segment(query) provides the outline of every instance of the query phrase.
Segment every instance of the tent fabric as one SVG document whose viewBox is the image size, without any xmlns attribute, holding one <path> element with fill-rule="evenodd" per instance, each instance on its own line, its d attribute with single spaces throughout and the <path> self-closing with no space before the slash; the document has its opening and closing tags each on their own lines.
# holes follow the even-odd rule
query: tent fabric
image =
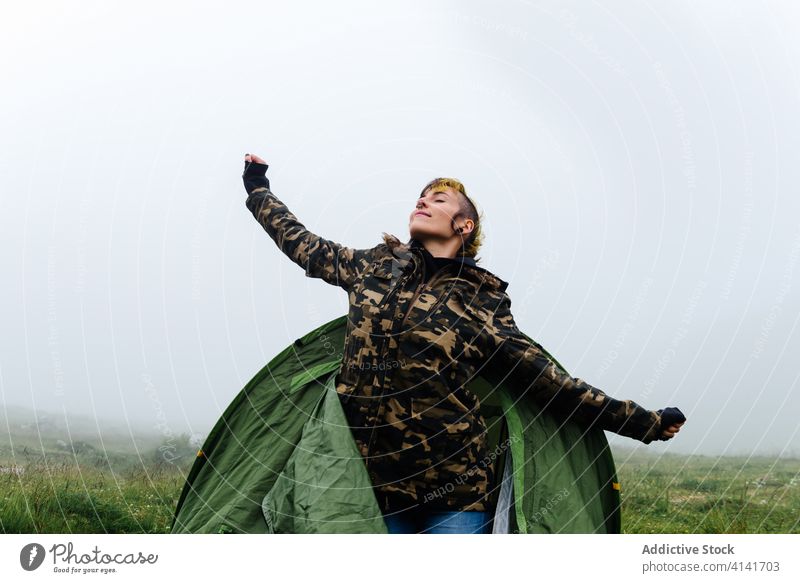
<svg viewBox="0 0 800 583">
<path fill-rule="evenodd" d="M 318 327 L 283 350 L 253 377 L 227 408 L 206 439 L 188 475 L 175 512 L 171 533 L 383 533 L 387 531 L 364 465 L 351 434 L 334 385 L 346 328 L 346 315 Z M 613 458 L 603 430 L 559 419 L 538 407 L 530 395 L 496 377 L 485 367 L 486 375 L 473 380 L 466 388 L 478 394 L 489 434 L 490 450 L 500 482 L 493 491 L 496 502 L 491 533 L 620 533 L 619 490 Z"/>
<path fill-rule="evenodd" d="M 512 474 L 513 460 L 511 460 L 512 454 L 510 451 L 506 453 L 506 464 L 502 475 L 500 492 L 496 503 L 495 514 L 493 519 L 492 534 L 507 534 L 511 532 L 510 515 L 513 509 L 513 478 Z"/>
<path fill-rule="evenodd" d="M 372 485 L 365 465 L 353 439 L 335 389 L 335 371 L 329 377 L 314 413 L 304 426 L 301 438 L 275 483 L 264 498 L 262 510 L 270 533 L 386 533 L 387 529 L 372 489 Z"/>
</svg>

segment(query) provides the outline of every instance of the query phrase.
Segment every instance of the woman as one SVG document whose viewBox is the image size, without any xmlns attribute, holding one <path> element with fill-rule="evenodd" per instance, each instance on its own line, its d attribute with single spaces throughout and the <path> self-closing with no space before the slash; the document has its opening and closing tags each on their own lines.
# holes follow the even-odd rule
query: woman
<svg viewBox="0 0 800 583">
<path fill-rule="evenodd" d="M 311 276 L 346 290 L 349 300 L 348 323 L 341 366 L 335 380 L 344 412 L 373 484 L 375 493 L 390 533 L 485 533 L 491 517 L 489 495 L 495 483 L 494 467 L 487 463 L 486 427 L 477 397 L 464 386 L 489 366 L 552 413 L 645 442 L 672 439 L 686 419 L 676 408 L 650 411 L 629 400 L 615 400 L 602 391 L 566 373 L 518 330 L 511 312 L 506 282 L 477 264 L 477 253 L 483 240 L 479 213 L 460 182 L 442 177 L 425 185 L 410 215 L 408 244 L 384 232 L 383 242 L 369 249 L 349 248 L 311 233 L 270 190 L 265 160 L 247 154 L 243 177 L 249 210 L 285 254 Z"/>
</svg>

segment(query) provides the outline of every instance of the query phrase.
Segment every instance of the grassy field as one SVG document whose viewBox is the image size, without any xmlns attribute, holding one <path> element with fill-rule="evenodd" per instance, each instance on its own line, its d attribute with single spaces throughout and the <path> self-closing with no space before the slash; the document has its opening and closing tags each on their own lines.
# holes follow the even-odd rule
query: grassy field
<svg viewBox="0 0 800 583">
<path fill-rule="evenodd" d="M 623 533 L 683 533 L 706 534 L 735 533 L 800 533 L 800 460 L 757 457 L 723 457 L 663 455 L 657 458 L 651 455 L 629 455 L 625 452 L 614 453 L 621 487 Z"/>
<path fill-rule="evenodd" d="M 104 440 L 102 444 L 83 440 L 72 441 L 68 445 L 51 438 L 35 439 L 15 436 L 13 450 L 9 443 L 0 445 L 0 533 L 169 533 L 173 513 L 187 474 L 197 450 L 188 446 L 186 435 L 162 443 L 157 440 L 142 440 L 134 445 L 130 439 Z"/>
<path fill-rule="evenodd" d="M 168 533 L 175 507 L 187 473 L 196 453 L 184 436 L 170 440 L 168 444 L 154 440 L 131 443 L 131 438 L 103 439 L 102 443 L 80 440 L 65 443 L 52 437 L 26 437 L 14 434 L 6 443 L 0 443 L 0 533 Z M 615 451 L 623 505 L 623 529 L 625 533 L 800 533 L 800 460 L 757 458 L 656 456 Z"/>
</svg>

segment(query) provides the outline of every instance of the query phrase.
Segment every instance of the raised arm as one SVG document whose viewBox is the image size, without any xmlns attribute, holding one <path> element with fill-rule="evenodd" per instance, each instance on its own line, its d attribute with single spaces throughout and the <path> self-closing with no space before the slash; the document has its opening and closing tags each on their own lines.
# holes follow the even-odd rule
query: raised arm
<svg viewBox="0 0 800 583">
<path fill-rule="evenodd" d="M 265 175 L 268 165 L 254 160 L 250 162 L 247 157 L 242 177 L 248 197 L 246 201 L 247 207 L 284 254 L 305 270 L 306 276 L 321 279 L 330 284 L 349 290 L 357 277 L 378 255 L 385 246 L 384 242 L 370 249 L 353 249 L 323 238 L 309 231 L 286 206 L 271 192 L 269 182 Z"/>
<path fill-rule="evenodd" d="M 647 410 L 631 400 L 617 400 L 578 378 L 573 378 L 519 331 L 510 310 L 511 302 L 507 294 L 504 293 L 486 328 L 490 338 L 490 352 L 493 356 L 492 362 L 500 366 L 499 370 L 523 391 L 530 390 L 535 401 L 542 407 L 546 406 L 568 417 L 586 424 L 594 424 L 603 429 L 647 443 L 656 440 L 669 439 L 663 435 L 661 415 L 656 411 Z"/>
</svg>

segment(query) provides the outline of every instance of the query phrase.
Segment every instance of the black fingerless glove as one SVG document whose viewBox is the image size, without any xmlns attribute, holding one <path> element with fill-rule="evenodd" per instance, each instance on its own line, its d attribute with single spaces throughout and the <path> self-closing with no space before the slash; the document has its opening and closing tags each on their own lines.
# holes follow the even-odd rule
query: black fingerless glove
<svg viewBox="0 0 800 583">
<path fill-rule="evenodd" d="M 252 162 L 245 162 L 245 168 L 242 176 L 245 189 L 248 195 L 255 189 L 259 187 L 263 187 L 270 188 L 269 181 L 266 177 L 265 174 L 268 168 L 268 164 L 262 164 L 250 161 Z"/>
<path fill-rule="evenodd" d="M 661 424 L 660 429 L 662 433 L 674 424 L 687 421 L 685 416 L 678 408 L 672 407 L 667 407 L 669 408 L 660 409 L 656 412 L 661 416 Z"/>
</svg>

